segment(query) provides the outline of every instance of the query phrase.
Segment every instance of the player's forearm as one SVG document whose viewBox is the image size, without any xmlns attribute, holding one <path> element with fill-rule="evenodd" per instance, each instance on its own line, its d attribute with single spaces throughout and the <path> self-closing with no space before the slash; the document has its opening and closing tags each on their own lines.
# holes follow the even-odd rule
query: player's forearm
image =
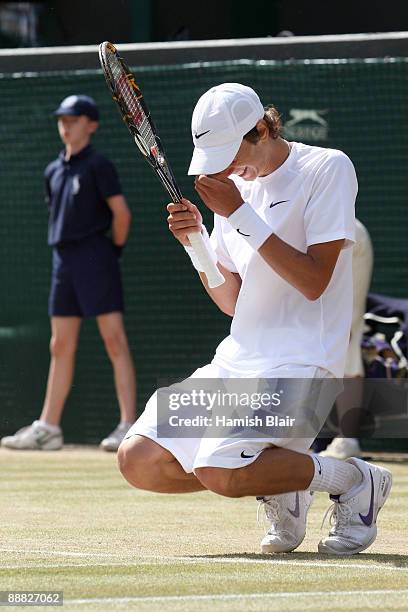
<svg viewBox="0 0 408 612">
<path fill-rule="evenodd" d="M 199 274 L 203 284 L 208 294 L 221 311 L 230 316 L 234 316 L 236 303 L 241 285 L 241 280 L 238 274 L 235 274 L 227 270 L 218 263 L 218 267 L 225 279 L 224 283 L 218 287 L 210 289 L 207 282 L 205 274 L 201 272 Z"/>
<path fill-rule="evenodd" d="M 322 266 L 309 254 L 303 253 L 282 240 L 276 234 L 272 234 L 258 250 L 259 253 L 272 269 L 290 284 L 297 289 L 309 300 L 315 300 L 319 298 L 325 289 L 329 281 Z"/>
<path fill-rule="evenodd" d="M 115 245 L 119 246 L 123 246 L 126 242 L 128 237 L 129 232 L 131 223 L 131 214 L 129 210 L 123 210 L 113 215 L 112 226 L 112 239 Z"/>
<path fill-rule="evenodd" d="M 339 255 L 346 239 L 342 238 L 309 245 L 306 254 L 293 247 L 271 232 L 271 228 L 253 209 L 247 202 L 238 207 L 227 217 L 230 224 L 266 262 L 277 274 L 298 290 L 309 300 L 317 300 L 325 290 L 329 283 Z"/>
</svg>

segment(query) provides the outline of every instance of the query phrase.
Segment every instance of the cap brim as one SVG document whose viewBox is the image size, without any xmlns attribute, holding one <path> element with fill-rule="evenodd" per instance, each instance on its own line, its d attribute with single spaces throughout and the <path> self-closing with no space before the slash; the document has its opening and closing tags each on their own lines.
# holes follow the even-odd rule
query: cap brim
<svg viewBox="0 0 408 612">
<path fill-rule="evenodd" d="M 78 113 L 77 113 L 72 110 L 58 108 L 55 112 L 54 110 L 54 115 L 58 116 L 67 115 L 74 116 L 78 116 Z"/>
<path fill-rule="evenodd" d="M 188 172 L 188 175 L 213 174 L 223 171 L 231 164 L 239 149 L 243 139 L 242 138 L 226 145 L 202 148 L 195 146 L 193 153 L 192 158 Z"/>
</svg>

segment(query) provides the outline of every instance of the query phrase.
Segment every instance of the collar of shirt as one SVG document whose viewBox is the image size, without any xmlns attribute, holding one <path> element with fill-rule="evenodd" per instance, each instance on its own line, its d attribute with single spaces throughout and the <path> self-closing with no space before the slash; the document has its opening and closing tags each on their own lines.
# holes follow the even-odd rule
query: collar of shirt
<svg viewBox="0 0 408 612">
<path fill-rule="evenodd" d="M 59 157 L 62 162 L 66 163 L 70 163 L 83 159 L 88 156 L 93 152 L 93 146 L 90 144 L 88 144 L 76 154 L 71 156 L 68 162 L 65 158 L 66 150 L 64 149 L 60 152 Z"/>
</svg>

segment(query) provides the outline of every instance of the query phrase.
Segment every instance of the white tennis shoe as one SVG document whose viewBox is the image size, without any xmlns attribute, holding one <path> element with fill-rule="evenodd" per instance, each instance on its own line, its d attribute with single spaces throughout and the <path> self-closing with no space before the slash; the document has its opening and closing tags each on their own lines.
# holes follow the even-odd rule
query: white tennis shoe
<svg viewBox="0 0 408 612">
<path fill-rule="evenodd" d="M 101 441 L 100 446 L 103 450 L 110 452 L 116 452 L 118 449 L 120 444 L 124 438 L 127 432 L 130 428 L 132 424 L 124 423 L 120 423 L 106 438 Z"/>
<path fill-rule="evenodd" d="M 63 437 L 61 429 L 58 428 L 58 431 L 50 431 L 48 428 L 44 427 L 40 421 L 36 420 L 32 424 L 17 431 L 14 435 L 3 437 L 1 441 L 1 446 L 11 449 L 20 450 L 58 450 L 62 448 L 63 444 Z"/>
<path fill-rule="evenodd" d="M 333 439 L 326 449 L 319 453 L 323 457 L 330 457 L 338 459 L 347 459 L 353 457 L 360 457 L 361 451 L 358 439 L 354 438 L 346 438 L 338 436 Z"/>
<path fill-rule="evenodd" d="M 261 542 L 261 549 L 263 553 L 279 553 L 290 552 L 297 548 L 302 542 L 305 536 L 307 514 L 313 500 L 313 493 L 309 491 L 300 491 L 271 496 L 257 497 L 260 504 L 257 511 L 263 506 L 266 517 L 270 524 L 267 532 Z"/>
<path fill-rule="evenodd" d="M 377 537 L 377 527 L 376 522 L 378 514 L 389 496 L 392 484 L 392 476 L 389 470 L 366 462 L 357 458 L 351 458 L 346 461 L 357 467 L 363 475 L 363 481 L 348 492 L 339 496 L 329 495 L 334 504 L 328 509 L 322 523 L 331 509 L 330 522 L 332 526 L 328 536 L 321 540 L 318 546 L 319 553 L 338 555 L 350 555 L 358 553 L 369 547 Z"/>
</svg>

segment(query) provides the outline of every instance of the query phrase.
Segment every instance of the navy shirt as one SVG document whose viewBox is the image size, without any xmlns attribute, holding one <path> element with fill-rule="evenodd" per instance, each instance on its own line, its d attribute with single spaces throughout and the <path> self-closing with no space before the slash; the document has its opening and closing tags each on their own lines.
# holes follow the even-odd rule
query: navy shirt
<svg viewBox="0 0 408 612">
<path fill-rule="evenodd" d="M 88 145 L 77 154 L 72 156 L 69 161 L 65 161 L 65 150 L 60 153 L 59 157 L 48 165 L 45 171 L 46 192 L 50 213 L 48 235 L 48 244 L 52 246 L 77 241 L 92 235 L 105 232 L 110 228 L 112 220 L 112 213 L 106 201 L 109 197 L 123 193 L 114 164 L 95 151 L 92 146 Z"/>
</svg>

